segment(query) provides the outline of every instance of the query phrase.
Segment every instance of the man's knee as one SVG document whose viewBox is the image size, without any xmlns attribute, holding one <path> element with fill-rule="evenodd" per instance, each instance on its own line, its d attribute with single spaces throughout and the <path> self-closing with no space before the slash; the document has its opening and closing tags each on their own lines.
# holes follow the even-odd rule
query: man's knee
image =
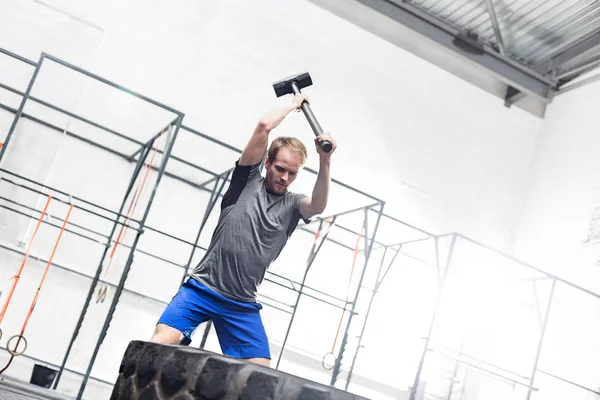
<svg viewBox="0 0 600 400">
<path fill-rule="evenodd" d="M 251 358 L 247 359 L 244 359 L 247 361 L 256 364 L 268 367 L 270 367 L 270 360 L 266 358 Z"/>
<path fill-rule="evenodd" d="M 184 336 L 183 333 L 178 330 L 167 325 L 161 324 L 157 324 L 150 340 L 150 342 L 162 344 L 180 344 Z"/>
</svg>

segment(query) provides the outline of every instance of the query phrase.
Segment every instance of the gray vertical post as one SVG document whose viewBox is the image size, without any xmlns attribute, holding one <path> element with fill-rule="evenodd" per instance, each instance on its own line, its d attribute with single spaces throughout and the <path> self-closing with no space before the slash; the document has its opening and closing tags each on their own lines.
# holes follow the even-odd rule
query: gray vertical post
<svg viewBox="0 0 600 400">
<path fill-rule="evenodd" d="M 530 400 L 531 394 L 531 387 L 533 387 L 534 382 L 540 357 L 547 325 L 549 317 L 555 289 L 556 284 L 556 280 L 553 278 L 545 314 L 545 316 L 542 327 L 539 340 L 531 376 L 530 378 L 528 391 L 527 396 L 527 400 Z"/>
<path fill-rule="evenodd" d="M 125 282 L 133 262 L 134 253 L 141 235 L 142 235 L 145 222 L 148 216 L 157 190 L 165 170 L 182 122 L 183 115 L 181 115 L 177 122 L 176 128 L 165 153 L 154 185 L 139 227 L 135 238 L 130 250 L 128 260 L 121 275 L 121 277 L 99 337 L 97 341 L 90 361 L 82 382 L 77 396 L 77 400 L 81 399 L 92 369 L 101 346 L 109 327 L 125 284 Z"/>
<path fill-rule="evenodd" d="M 436 319 L 440 304 L 446 278 L 448 274 L 448 270 L 451 262 L 456 241 L 457 235 L 453 234 L 448 254 L 448 258 L 446 262 L 446 266 L 440 283 L 438 293 L 434 310 L 428 331 L 420 360 L 413 384 L 411 388 L 410 396 L 410 400 L 416 400 L 416 396 L 423 367 L 425 358 L 429 349 L 429 344 L 436 321 Z"/>
<path fill-rule="evenodd" d="M 287 342 L 299 303 L 303 290 L 307 277 L 307 275 L 317 255 L 326 239 L 328 235 L 328 231 L 323 238 L 315 250 L 315 243 L 313 242 L 310 255 L 305 269 L 303 279 L 301 283 L 291 317 L 290 318 L 284 339 L 282 343 L 281 347 L 276 364 L 275 369 L 278 369 L 281 361 L 285 346 Z M 323 221 L 321 219 L 318 232 L 320 232 L 323 226 Z M 331 222 L 333 225 L 335 218 Z"/>
<path fill-rule="evenodd" d="M 452 378 L 450 379 L 450 383 L 446 398 L 446 400 L 451 400 L 454 389 L 454 386 L 458 372 L 459 367 L 460 363 L 460 357 L 462 356 L 462 352 L 464 347 L 464 337 L 461 343 L 460 348 L 456 360 L 453 372 Z"/>
<path fill-rule="evenodd" d="M 385 203 L 381 202 L 373 234 L 365 253 L 365 261 L 353 299 L 352 306 L 349 314 L 344 333 L 338 354 L 336 358 L 331 378 L 330 385 L 334 386 L 341 369 L 341 362 L 345 348 L 347 343 L 348 335 L 351 323 L 354 316 L 357 302 L 360 292 L 372 249 L 382 216 Z M 368 236 L 368 228 L 365 222 L 365 236 Z M 369 212 L 371 208 L 366 208 L 365 213 Z"/>
<path fill-rule="evenodd" d="M 199 346 L 200 349 L 204 349 L 210 330 L 212 326 L 212 321 L 210 320 L 206 322 L 206 325 L 201 342 Z"/>
<path fill-rule="evenodd" d="M 352 376 L 353 372 L 359 352 L 362 347 L 362 342 L 371 310 L 372 306 L 375 296 L 378 292 L 379 288 L 382 283 L 385 276 L 391 267 L 395 260 L 403 245 L 400 245 L 397 250 L 392 259 L 387 269 L 385 274 L 381 277 L 382 269 L 388 249 L 388 246 L 385 246 L 384 250 L 384 254 L 377 273 L 376 282 L 372 293 L 370 298 L 368 307 L 366 312 L 365 317 L 359 338 L 357 346 L 357 350 L 354 356 L 349 370 L 348 377 L 345 384 L 345 389 L 347 392 Z"/>
<path fill-rule="evenodd" d="M 103 265 L 105 259 L 113 237 L 119 224 L 119 219 L 125 207 L 128 198 L 131 192 L 149 152 L 151 146 L 147 146 L 144 150 L 137 163 L 131 176 L 130 181 L 123 198 L 117 217 L 114 222 L 108 241 L 105 247 L 99 263 L 94 277 L 90 285 L 86 299 L 70 340 L 70 341 L 60 366 L 53 384 L 53 389 L 57 389 L 60 380 L 73 347 L 75 341 L 79 333 L 101 274 Z"/>
<path fill-rule="evenodd" d="M 204 214 L 193 246 L 187 263 L 185 269 L 182 279 L 180 283 L 180 287 L 184 284 L 187 274 L 187 272 L 192 261 L 202 232 L 211 213 L 214 207 L 218 200 L 227 180 L 229 173 L 223 179 L 220 188 L 219 185 L 221 176 L 217 177 L 214 187 L 211 192 L 211 195 Z"/>
<path fill-rule="evenodd" d="M 16 113 L 8 133 L 4 141 L 3 145 L 0 149 L 0 161 L 1 161 L 8 145 L 16 128 L 16 126 L 23 112 L 25 104 L 29 97 L 33 86 L 39 72 L 41 68 L 44 57 L 43 53 L 40 57 L 38 64 L 37 64 L 27 88 L 23 96 L 19 107 Z"/>
</svg>

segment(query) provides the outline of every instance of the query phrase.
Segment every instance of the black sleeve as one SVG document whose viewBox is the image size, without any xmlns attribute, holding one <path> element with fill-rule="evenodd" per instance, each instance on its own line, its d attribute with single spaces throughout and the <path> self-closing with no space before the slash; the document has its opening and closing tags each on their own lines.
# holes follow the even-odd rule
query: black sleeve
<svg viewBox="0 0 600 400">
<path fill-rule="evenodd" d="M 239 166 L 239 160 L 235 162 L 235 167 L 233 171 L 230 184 L 221 201 L 221 210 L 236 203 L 240 195 L 247 184 L 249 182 L 260 177 L 260 172 L 259 168 L 260 164 L 245 166 Z"/>
<path fill-rule="evenodd" d="M 292 218 L 288 227 L 287 232 L 288 237 L 290 237 L 294 231 L 295 231 L 300 220 L 302 220 L 306 223 L 304 224 L 308 224 L 312 221 L 306 219 L 302 217 L 302 215 L 299 210 L 299 209 L 295 208 L 293 212 Z"/>
<path fill-rule="evenodd" d="M 307 196 L 303 194 L 297 193 L 293 195 L 294 197 L 294 206 L 292 218 L 288 227 L 287 232 L 288 238 L 295 230 L 300 220 L 303 220 L 305 224 L 309 224 L 311 221 L 311 219 L 307 219 L 303 217 L 300 211 L 300 202 Z"/>
</svg>

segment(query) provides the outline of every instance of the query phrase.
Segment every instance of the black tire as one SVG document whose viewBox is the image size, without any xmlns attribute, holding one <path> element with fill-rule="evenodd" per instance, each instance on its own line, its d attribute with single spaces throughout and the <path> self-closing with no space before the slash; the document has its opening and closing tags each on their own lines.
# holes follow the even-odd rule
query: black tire
<svg viewBox="0 0 600 400">
<path fill-rule="evenodd" d="M 166 399 L 181 400 L 255 399 L 264 400 L 355 400 L 364 398 L 335 388 L 317 383 L 279 371 L 196 348 L 172 345 L 163 345 L 141 341 L 131 341 L 123 357 L 117 381 L 113 389 L 111 400 L 162 400 Z"/>
</svg>

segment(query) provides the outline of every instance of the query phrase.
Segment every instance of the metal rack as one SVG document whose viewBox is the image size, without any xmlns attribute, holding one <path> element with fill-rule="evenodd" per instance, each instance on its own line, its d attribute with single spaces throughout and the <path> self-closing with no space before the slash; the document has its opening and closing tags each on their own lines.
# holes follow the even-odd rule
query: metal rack
<svg viewBox="0 0 600 400">
<path fill-rule="evenodd" d="M 114 295 L 85 372 L 75 372 L 83 377 L 78 396 L 82 398 L 88 379 L 103 380 L 92 376 L 91 372 L 123 292 L 131 294 L 163 306 L 165 302 L 126 287 L 127 277 L 136 254 L 143 254 L 156 260 L 183 269 L 182 283 L 197 250 L 207 250 L 198 243 L 208 220 L 227 185 L 232 168 L 222 171 L 214 171 L 208 166 L 191 162 L 179 157 L 172 152 L 175 141 L 181 134 L 193 135 L 209 143 L 229 150 L 239 155 L 241 150 L 183 124 L 184 113 L 178 111 L 48 54 L 42 54 L 37 63 L 19 56 L 1 48 L 1 53 L 21 61 L 35 68 L 26 91 L 22 92 L 1 82 L 0 88 L 22 97 L 19 108 L 15 109 L 5 104 L 0 104 L 1 109 L 16 114 L 0 153 L 0 162 L 9 149 L 19 121 L 25 119 L 107 152 L 135 166 L 118 211 L 111 210 L 75 193 L 67 193 L 58 188 L 47 185 L 0 166 L 1 181 L 17 189 L 41 195 L 51 193 L 59 202 L 76 204 L 76 209 L 112 224 L 111 232 L 107 234 L 91 227 L 69 222 L 65 231 L 81 239 L 102 244 L 104 249 L 94 275 L 85 274 L 67 266 L 53 263 L 53 267 L 91 279 L 89 290 L 63 359 L 58 368 L 59 372 L 52 388 L 57 389 L 63 372 L 69 370 L 66 366 L 87 314 L 92 299 L 99 285 L 107 285 L 114 290 Z M 174 119 L 165 127 L 158 127 L 146 142 L 141 141 L 31 95 L 36 78 L 43 65 L 50 61 L 131 95 L 174 114 Z M 194 243 L 146 224 L 155 194 L 160 190 L 160 180 L 164 177 L 175 180 L 210 194 Z M 345 328 L 346 336 L 356 305 L 353 301 L 348 302 L 305 284 L 308 272 L 319 251 L 320 246 L 312 250 L 302 283 L 276 273 L 268 273 L 265 280 L 298 294 L 295 305 L 282 306 L 277 299 L 261 298 L 261 303 L 291 315 L 287 327 L 286 338 L 292 328 L 295 312 L 302 297 L 310 297 L 330 307 L 334 307 L 349 315 Z M 126 153 L 24 112 L 26 102 L 34 102 L 93 127 L 104 133 L 140 147 L 132 154 Z M 299 229 L 316 235 L 314 226 L 325 221 L 364 210 L 365 216 L 375 212 L 376 220 L 365 239 L 365 260 L 361 280 L 369 259 L 369 249 L 376 243 L 377 225 L 383 214 L 384 202 L 345 183 L 332 179 L 332 185 L 349 191 L 364 198 L 366 204 L 361 207 L 314 219 L 310 224 L 298 226 Z M 101 275 L 109 249 L 115 241 L 116 231 L 122 226 L 136 233 L 132 244 L 122 244 L 128 250 L 128 256 L 117 283 L 102 280 Z M 161 256 L 137 248 L 140 237 L 147 231 L 192 247 L 187 262 L 183 265 Z M 125 215 L 126 203 L 131 200 L 133 186 L 146 165 L 158 172 L 149 200 L 145 205 L 142 219 L 136 220 Z M 211 176 L 207 181 L 198 182 L 169 171 L 166 164 L 171 160 Z M 166 151 L 156 150 L 163 157 L 160 166 L 156 167 L 147 162 L 148 156 L 163 132 L 171 132 Z M 5 204 L 0 206 L 5 210 L 27 217 L 38 212 L 34 208 L 2 196 Z M 353 250 L 351 246 L 326 235 L 321 239 L 321 246 L 325 240 L 346 249 Z M 344 340 L 339 349 L 338 360 L 342 358 L 346 344 Z M 336 229 L 353 232 L 338 222 Z M 5 250 L 19 253 L 18 249 L 2 246 Z M 359 281 L 354 298 L 358 296 L 362 286 Z M 305 167 L 306 172 L 313 174 L 318 172 Z M 285 341 L 278 358 L 284 353 Z M 44 224 L 53 224 L 45 219 Z M 339 363 L 334 375 L 339 372 Z M 50 360 L 44 361 L 55 364 Z"/>
</svg>

